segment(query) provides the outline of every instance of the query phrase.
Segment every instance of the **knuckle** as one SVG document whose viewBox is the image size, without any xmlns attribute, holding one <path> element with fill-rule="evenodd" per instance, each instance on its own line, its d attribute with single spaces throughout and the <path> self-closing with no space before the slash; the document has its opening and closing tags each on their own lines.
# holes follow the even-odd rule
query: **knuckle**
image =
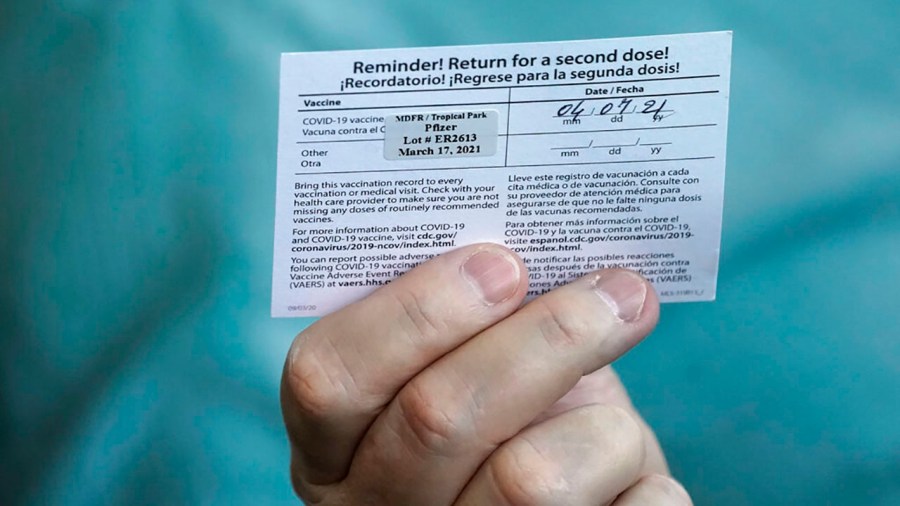
<svg viewBox="0 0 900 506">
<path fill-rule="evenodd" d="M 692 506 L 693 504 L 689 495 L 682 485 L 671 477 L 659 474 L 645 476 L 641 479 L 640 486 L 647 488 L 647 494 L 657 498 L 659 504 L 675 505 L 682 506 Z"/>
<path fill-rule="evenodd" d="M 314 505 L 320 503 L 321 498 L 318 494 L 314 494 L 309 486 L 303 478 L 296 464 L 292 462 L 290 473 L 290 482 L 295 495 L 307 504 Z"/>
<path fill-rule="evenodd" d="M 526 440 L 519 440 L 500 449 L 488 463 L 490 473 L 500 504 L 512 506 L 523 506 L 560 504 L 568 494 L 568 483 L 564 474 L 556 463 L 550 462 Z"/>
<path fill-rule="evenodd" d="M 468 433 L 465 428 L 469 425 L 470 412 L 457 401 L 450 399 L 438 399 L 425 384 L 423 380 L 417 378 L 408 384 L 398 395 L 397 401 L 402 420 L 414 438 L 416 444 L 430 454 L 449 455 L 457 449 Z"/>
<path fill-rule="evenodd" d="M 296 497 L 302 500 L 308 495 L 305 492 L 305 485 L 303 481 L 301 476 L 292 470 L 290 474 L 290 479 L 292 488 L 294 493 Z"/>
<path fill-rule="evenodd" d="M 553 348 L 560 349 L 581 348 L 589 344 L 594 338 L 595 332 L 589 320 L 585 318 L 572 306 L 566 304 L 557 297 L 544 297 L 534 301 L 534 310 L 537 311 L 538 328 L 544 338 Z"/>
<path fill-rule="evenodd" d="M 604 405 L 595 407 L 598 411 L 595 416 L 595 428 L 599 437 L 603 438 L 607 453 L 611 459 L 622 463 L 623 467 L 632 467 L 636 473 L 645 461 L 646 445 L 642 427 L 632 414 L 622 407 L 610 405 Z"/>
<path fill-rule="evenodd" d="M 428 341 L 430 337 L 439 335 L 444 331 L 446 326 L 443 322 L 439 310 L 428 304 L 426 299 L 411 291 L 398 291 L 392 294 L 400 309 L 403 326 L 411 340 L 423 340 Z"/>
<path fill-rule="evenodd" d="M 291 361 L 288 372 L 288 382 L 298 407 L 305 415 L 318 420 L 331 418 L 344 412 L 350 404 L 349 394 L 344 384 L 336 379 L 333 372 L 329 372 L 323 364 L 313 353 L 301 349 Z"/>
</svg>

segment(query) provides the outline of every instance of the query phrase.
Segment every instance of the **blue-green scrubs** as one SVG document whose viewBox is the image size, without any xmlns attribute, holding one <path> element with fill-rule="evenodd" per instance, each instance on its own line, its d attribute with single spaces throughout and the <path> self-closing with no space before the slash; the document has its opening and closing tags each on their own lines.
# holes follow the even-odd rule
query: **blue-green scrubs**
<svg viewBox="0 0 900 506">
<path fill-rule="evenodd" d="M 284 355 L 292 337 L 310 321 L 268 318 L 273 227 L 279 53 L 293 51 L 576 39 L 734 29 L 734 55 L 721 267 L 717 302 L 666 306 L 656 333 L 621 362 L 620 370 L 667 452 L 673 471 L 699 503 L 735 506 L 754 504 L 900 504 L 900 37 L 900 6 L 893 1 L 504 1 L 304 1 L 236 2 L 5 0 L 0 9 L 0 387 L 0 504 L 295 504 L 287 477 L 288 452 L 276 395 Z"/>
</svg>

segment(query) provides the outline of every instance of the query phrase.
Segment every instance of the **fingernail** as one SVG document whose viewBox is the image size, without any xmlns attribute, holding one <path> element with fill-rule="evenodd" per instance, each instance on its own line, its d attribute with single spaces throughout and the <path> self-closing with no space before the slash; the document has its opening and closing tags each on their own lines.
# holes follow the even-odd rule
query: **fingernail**
<svg viewBox="0 0 900 506">
<path fill-rule="evenodd" d="M 638 318 L 642 311 L 646 296 L 646 286 L 642 279 L 635 274 L 627 271 L 613 270 L 601 272 L 593 282 L 594 291 L 608 304 L 617 318 L 628 323 Z"/>
<path fill-rule="evenodd" d="M 485 303 L 492 305 L 505 301 L 513 295 L 518 287 L 520 274 L 518 264 L 507 254 L 499 252 L 486 250 L 477 252 L 468 258 L 462 266 L 461 271 L 464 278 L 473 285 L 480 294 Z"/>
</svg>

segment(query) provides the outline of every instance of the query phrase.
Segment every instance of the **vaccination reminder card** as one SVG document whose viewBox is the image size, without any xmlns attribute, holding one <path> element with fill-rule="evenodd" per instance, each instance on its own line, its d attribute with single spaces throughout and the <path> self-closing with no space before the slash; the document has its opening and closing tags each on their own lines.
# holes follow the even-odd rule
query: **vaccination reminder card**
<svg viewBox="0 0 900 506">
<path fill-rule="evenodd" d="M 529 269 L 531 299 L 597 268 L 622 267 L 642 273 L 654 286 L 663 302 L 702 301 L 715 299 L 721 230 L 730 77 L 731 31 L 646 37 L 558 42 L 282 54 L 281 66 L 272 309 L 273 317 L 322 316 L 364 296 L 431 257 L 467 244 L 489 241 L 502 244 L 520 254 Z"/>
</svg>

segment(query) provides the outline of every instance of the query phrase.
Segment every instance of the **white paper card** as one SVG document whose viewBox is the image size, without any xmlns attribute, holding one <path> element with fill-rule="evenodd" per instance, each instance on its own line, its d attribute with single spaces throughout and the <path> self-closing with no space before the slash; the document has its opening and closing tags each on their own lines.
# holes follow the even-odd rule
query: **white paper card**
<svg viewBox="0 0 900 506">
<path fill-rule="evenodd" d="M 715 296 L 723 198 L 732 32 L 562 42 L 282 54 L 272 305 L 272 316 L 321 316 L 362 297 L 430 257 L 463 245 L 485 241 L 503 244 L 521 254 L 529 268 L 531 299 L 594 269 L 616 266 L 639 271 L 653 283 L 663 302 L 714 300 Z"/>
</svg>

